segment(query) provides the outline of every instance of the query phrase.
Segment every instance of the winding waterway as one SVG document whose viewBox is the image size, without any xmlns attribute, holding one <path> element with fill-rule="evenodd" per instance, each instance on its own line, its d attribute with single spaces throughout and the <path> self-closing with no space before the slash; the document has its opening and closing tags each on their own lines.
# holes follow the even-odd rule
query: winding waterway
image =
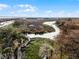
<svg viewBox="0 0 79 59">
<path fill-rule="evenodd" d="M 53 40 L 55 40 L 55 36 L 56 37 L 60 34 L 60 30 L 58 26 L 57 28 L 56 21 L 50 21 L 48 22 L 44 22 L 43 25 L 47 25 L 53 28 L 54 30 L 55 28 L 55 32 L 45 33 L 41 35 L 39 34 L 35 35 L 37 34 L 27 34 L 27 37 L 32 38 L 38 38 L 36 37 L 43 38 L 47 38 Z"/>
</svg>

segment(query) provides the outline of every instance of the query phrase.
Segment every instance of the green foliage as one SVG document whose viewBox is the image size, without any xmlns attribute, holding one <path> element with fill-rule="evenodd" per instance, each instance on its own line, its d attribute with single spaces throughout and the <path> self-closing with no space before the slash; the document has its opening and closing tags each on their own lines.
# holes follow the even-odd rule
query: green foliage
<svg viewBox="0 0 79 59">
<path fill-rule="evenodd" d="M 20 45 L 23 40 L 23 42 L 27 40 L 27 38 L 26 38 L 21 34 L 24 32 L 28 32 L 35 33 L 36 31 L 35 32 L 30 30 L 30 28 L 26 26 L 25 28 L 25 25 L 21 22 L 16 22 L 13 24 L 8 26 L 1 29 L 0 30 L 0 44 L 3 46 L 0 46 L 1 48 L 0 49 L 2 52 L 3 53 L 10 53 L 12 48 L 14 50 L 15 50 L 14 47 L 13 42 L 14 40 L 18 41 L 18 42 Z M 41 59 L 41 57 L 39 57 L 39 50 L 41 46 L 45 43 L 53 46 L 53 41 L 51 41 L 48 39 L 41 38 L 43 39 L 39 38 L 34 38 L 32 42 L 28 44 L 29 47 L 25 49 L 25 52 L 24 50 L 26 57 L 25 55 L 25 59 Z M 44 31 L 46 31 L 50 32 L 52 31 L 51 27 L 47 26 L 44 26 L 43 30 L 44 28 Z M 50 31 L 49 31 L 49 27 L 50 29 Z M 19 45 L 18 44 L 18 46 L 19 46 Z"/>
<path fill-rule="evenodd" d="M 30 43 L 28 48 L 26 48 L 26 53 L 25 51 L 26 57 L 26 59 L 41 59 L 41 57 L 39 57 L 39 50 L 40 48 L 44 43 L 49 44 L 53 46 L 53 42 L 49 41 L 51 40 L 44 39 L 36 38 L 35 40 Z"/>
<path fill-rule="evenodd" d="M 13 27 L 18 27 L 24 23 L 22 22 L 16 21 L 13 23 Z"/>
</svg>

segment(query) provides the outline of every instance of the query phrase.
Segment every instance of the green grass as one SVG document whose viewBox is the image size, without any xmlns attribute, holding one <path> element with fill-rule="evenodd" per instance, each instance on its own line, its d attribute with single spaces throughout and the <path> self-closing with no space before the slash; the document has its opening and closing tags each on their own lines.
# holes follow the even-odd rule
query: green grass
<svg viewBox="0 0 79 59">
<path fill-rule="evenodd" d="M 53 41 L 52 41 L 45 39 L 36 38 L 35 41 L 33 41 L 30 43 L 28 48 L 26 48 L 26 53 L 25 51 L 26 57 L 25 59 L 41 59 L 38 54 L 39 54 L 39 50 L 40 48 L 44 43 L 49 44 L 53 46 Z M 39 41 L 39 39 L 40 39 L 40 40 Z"/>
</svg>

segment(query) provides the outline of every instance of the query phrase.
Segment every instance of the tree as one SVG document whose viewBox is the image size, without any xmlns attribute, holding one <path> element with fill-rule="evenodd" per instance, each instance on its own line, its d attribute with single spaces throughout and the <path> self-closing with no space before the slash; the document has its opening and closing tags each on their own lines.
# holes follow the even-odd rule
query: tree
<svg viewBox="0 0 79 59">
<path fill-rule="evenodd" d="M 52 59 L 52 57 L 53 49 L 51 45 L 47 44 L 43 44 L 40 48 L 39 52 L 39 56 L 43 59 L 48 59 L 46 58 L 51 59 Z"/>
<path fill-rule="evenodd" d="M 27 38 L 21 34 L 20 30 L 19 32 L 13 29 L 10 28 L 7 28 L 7 29 L 2 29 L 0 30 L 0 41 L 3 41 L 1 43 L 2 45 L 1 47 L 2 47 L 2 54 L 6 56 L 5 58 L 7 57 L 8 58 L 11 59 L 12 58 L 11 56 L 13 56 L 14 57 L 14 59 L 17 59 L 19 56 L 17 55 L 18 52 L 21 52 L 21 48 L 22 46 L 21 46 L 25 41 L 27 41 Z M 18 51 L 18 49 L 20 50 Z M 19 49 L 20 48 L 20 49 Z M 22 57 L 22 56 L 21 57 Z"/>
</svg>

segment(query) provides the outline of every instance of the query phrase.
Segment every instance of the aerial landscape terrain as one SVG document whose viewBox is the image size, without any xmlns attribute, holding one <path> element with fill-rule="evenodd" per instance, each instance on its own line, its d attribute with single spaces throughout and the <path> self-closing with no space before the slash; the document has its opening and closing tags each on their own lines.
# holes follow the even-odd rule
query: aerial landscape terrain
<svg viewBox="0 0 79 59">
<path fill-rule="evenodd" d="M 0 59 L 79 59 L 79 22 L 78 18 L 4 18 L 2 19 L 1 17 L 0 22 Z M 39 20 L 36 20 L 37 19 Z"/>
<path fill-rule="evenodd" d="M 79 59 L 79 0 L 0 0 L 0 59 Z"/>
</svg>

